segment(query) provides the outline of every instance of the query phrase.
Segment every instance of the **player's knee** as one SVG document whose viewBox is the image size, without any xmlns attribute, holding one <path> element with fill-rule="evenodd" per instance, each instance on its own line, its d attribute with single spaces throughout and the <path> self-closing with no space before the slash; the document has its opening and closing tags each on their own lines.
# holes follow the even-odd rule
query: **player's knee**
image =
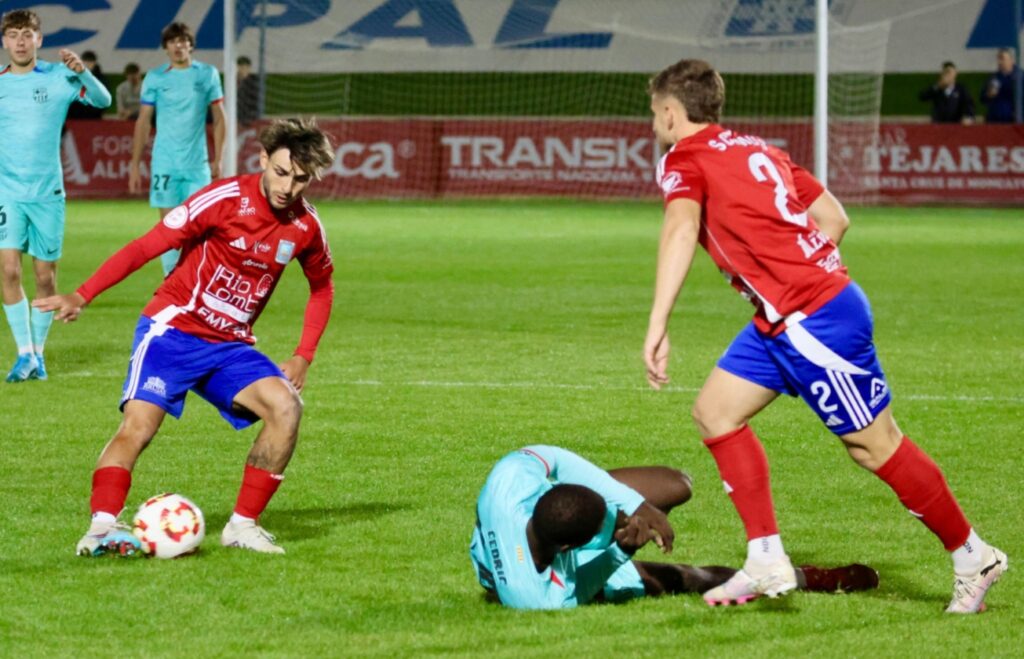
<svg viewBox="0 0 1024 659">
<path fill-rule="evenodd" d="M 2 277 L 4 284 L 13 285 L 19 285 L 21 280 L 22 270 L 20 262 L 12 260 L 5 260 L 0 268 L 0 277 Z"/>
<path fill-rule="evenodd" d="M 270 408 L 270 417 L 266 421 L 271 422 L 282 427 L 292 430 L 296 430 L 301 419 L 303 408 L 303 403 L 299 395 L 293 390 L 290 389 L 277 395 Z"/>
<path fill-rule="evenodd" d="M 716 436 L 723 433 L 717 432 L 722 423 L 722 416 L 713 404 L 702 397 L 698 397 L 691 410 L 691 416 L 699 431 L 702 437 L 707 438 Z"/>
<path fill-rule="evenodd" d="M 116 439 L 129 444 L 135 447 L 140 451 L 146 447 L 155 435 L 159 427 L 159 424 L 155 424 L 147 419 L 126 415 L 117 433 Z"/>
<path fill-rule="evenodd" d="M 56 279 L 54 273 L 50 272 L 41 273 L 37 272 L 35 277 L 36 289 L 36 297 L 48 297 L 54 295 L 56 292 L 55 279 Z"/>
<path fill-rule="evenodd" d="M 692 496 L 692 479 L 688 474 L 680 470 L 672 468 L 667 468 L 670 473 L 668 480 L 668 495 L 672 508 L 686 503 Z"/>
</svg>

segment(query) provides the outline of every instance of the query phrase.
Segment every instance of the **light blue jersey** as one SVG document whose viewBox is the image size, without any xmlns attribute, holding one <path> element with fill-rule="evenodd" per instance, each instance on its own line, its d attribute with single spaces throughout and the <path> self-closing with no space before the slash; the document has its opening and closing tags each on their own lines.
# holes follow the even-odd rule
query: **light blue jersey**
<svg viewBox="0 0 1024 659">
<path fill-rule="evenodd" d="M 642 584 L 629 556 L 614 543 L 612 536 L 617 510 L 630 516 L 643 502 L 643 496 L 574 453 L 557 447 L 536 445 L 524 448 L 505 457 L 493 468 L 479 496 L 477 504 L 477 522 L 470 548 L 470 553 L 481 585 L 495 593 L 504 605 L 515 608 L 532 609 L 567 608 L 590 602 L 619 571 L 629 572 L 617 582 L 630 582 L 642 592 Z M 600 533 L 583 548 L 557 554 L 552 565 L 542 572 L 537 572 L 527 541 L 526 528 L 539 498 L 559 482 L 587 486 L 604 497 L 608 508 L 605 524 Z"/>
<path fill-rule="evenodd" d="M 0 202 L 37 202 L 64 199 L 64 189 L 60 150 L 61 132 L 70 104 L 76 101 L 100 108 L 107 108 L 111 102 L 110 94 L 87 69 L 78 75 L 63 64 L 37 60 L 35 69 L 25 74 L 14 73 L 9 66 L 0 71 Z"/>
<path fill-rule="evenodd" d="M 166 176 L 208 170 L 209 163 L 206 136 L 206 119 L 208 107 L 213 103 L 223 101 L 223 91 L 218 71 L 215 67 L 194 60 L 188 68 L 175 68 L 168 64 L 149 70 L 142 83 L 141 103 L 156 107 L 156 134 L 150 169 L 152 173 Z"/>
</svg>

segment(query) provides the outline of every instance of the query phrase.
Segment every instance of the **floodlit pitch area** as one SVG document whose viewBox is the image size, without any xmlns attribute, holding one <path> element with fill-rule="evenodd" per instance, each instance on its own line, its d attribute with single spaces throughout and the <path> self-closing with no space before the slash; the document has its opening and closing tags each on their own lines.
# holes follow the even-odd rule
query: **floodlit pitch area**
<svg viewBox="0 0 1024 659">
<path fill-rule="evenodd" d="M 1022 415 L 1024 238 L 1018 209 L 849 209 L 853 223 L 842 248 L 846 264 L 873 302 L 878 346 L 902 428 L 936 459 L 981 535 L 1009 555 L 1011 570 L 986 599 L 990 612 L 967 619 L 946 616 L 953 570 L 939 542 L 903 509 L 887 486 L 849 461 L 840 445 L 799 400 L 781 400 L 755 422 L 769 455 L 783 540 L 795 563 L 868 562 L 881 572 L 880 591 L 844 596 L 797 594 L 732 610 L 711 610 L 695 595 L 551 613 L 519 613 L 484 603 L 467 556 L 476 495 L 493 462 L 520 445 L 551 442 L 578 452 L 603 467 L 661 463 L 681 467 L 695 478 L 695 499 L 671 515 L 677 534 L 674 562 L 739 565 L 745 553 L 742 527 L 688 418 L 697 387 L 752 310 L 717 274 L 706 255 L 699 256 L 673 320 L 672 385 L 660 394 L 646 388 L 640 354 L 652 294 L 660 204 L 510 202 L 319 204 L 336 261 L 336 305 L 304 395 L 306 406 L 297 453 L 262 521 L 289 552 L 283 557 L 220 548 L 218 536 L 234 502 L 254 430 L 236 433 L 202 400 L 190 396 L 182 421 L 168 420 L 136 468 L 126 517 L 149 495 L 174 490 L 194 500 L 207 515 L 208 535 L 199 554 L 175 561 L 76 558 L 72 549 L 88 523 L 89 479 L 96 457 L 119 423 L 118 401 L 137 315 L 160 280 L 155 262 L 97 300 L 76 324 L 54 327 L 46 350 L 51 381 L 0 386 L 0 547 L 0 655 L 269 656 L 462 654 L 516 656 L 892 655 L 925 654 L 1012 655 L 1023 643 L 1024 465 L 1019 458 Z M 59 288 L 68 292 L 120 245 L 149 227 L 152 212 L 143 202 L 71 202 Z M 294 265 L 256 328 L 260 348 L 278 361 L 290 355 L 300 332 L 307 285 Z M 0 354 L 14 360 L 10 333 L 2 332 Z M 650 547 L 639 557 L 662 560 Z"/>
</svg>

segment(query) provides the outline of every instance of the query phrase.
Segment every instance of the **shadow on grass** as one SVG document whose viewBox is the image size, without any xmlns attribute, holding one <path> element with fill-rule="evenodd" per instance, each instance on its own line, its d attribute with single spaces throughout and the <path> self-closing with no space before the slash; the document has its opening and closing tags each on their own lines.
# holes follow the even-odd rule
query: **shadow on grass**
<svg viewBox="0 0 1024 659">
<path fill-rule="evenodd" d="M 334 527 L 355 522 L 371 520 L 413 508 L 409 504 L 389 502 L 360 502 L 342 506 L 318 508 L 270 509 L 260 518 L 260 524 L 278 537 L 290 540 L 302 540 L 326 536 L 331 532 Z M 208 535 L 214 529 L 219 538 L 219 531 L 227 521 L 227 515 L 213 516 L 207 520 Z"/>
</svg>

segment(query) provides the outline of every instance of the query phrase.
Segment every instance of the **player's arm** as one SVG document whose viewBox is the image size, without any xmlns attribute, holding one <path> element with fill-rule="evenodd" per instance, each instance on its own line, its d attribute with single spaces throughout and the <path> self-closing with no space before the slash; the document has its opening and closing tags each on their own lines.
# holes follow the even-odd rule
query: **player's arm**
<svg viewBox="0 0 1024 659">
<path fill-rule="evenodd" d="M 577 454 L 559 447 L 544 445 L 533 445 L 521 449 L 521 453 L 535 458 L 547 470 L 546 477 L 561 483 L 571 483 L 585 486 L 600 494 L 609 506 L 621 511 L 630 518 L 631 524 L 645 534 L 645 540 L 654 539 L 665 552 L 671 551 L 674 539 L 674 532 L 664 513 L 645 501 L 641 494 L 614 478 L 607 472 Z"/>
<path fill-rule="evenodd" d="M 82 62 L 75 52 L 62 48 L 59 53 L 65 65 L 75 73 L 81 86 L 78 100 L 83 103 L 101 109 L 109 107 L 112 101 L 111 93 L 92 73 Z"/>
<path fill-rule="evenodd" d="M 226 116 L 224 111 L 222 102 L 214 102 L 210 107 L 213 124 L 213 154 L 210 162 L 211 176 L 214 180 L 220 178 L 221 174 L 221 162 L 223 146 L 226 132 Z"/>
<path fill-rule="evenodd" d="M 667 367 L 669 352 L 668 325 L 671 312 L 691 266 L 698 242 L 701 216 L 701 205 L 692 199 L 681 197 L 671 200 L 666 207 L 658 254 L 655 291 L 643 353 L 649 383 L 656 390 L 668 382 Z"/>
<path fill-rule="evenodd" d="M 143 102 L 140 106 L 139 114 L 134 126 L 132 146 L 132 154 L 129 175 L 129 190 L 132 195 L 141 191 L 140 161 L 150 134 L 154 107 L 151 103 Z"/>
<path fill-rule="evenodd" d="M 161 222 L 144 235 L 132 241 L 106 260 L 74 293 L 63 295 L 56 295 L 34 301 L 33 306 L 44 312 L 54 311 L 56 320 L 71 322 L 77 319 L 84 307 L 104 291 L 112 287 L 140 268 L 149 261 L 170 249 L 176 249 L 181 247 L 188 235 L 189 230 L 174 230 L 167 227 L 165 222 Z M 195 223 L 186 223 L 186 229 L 191 229 L 189 225 Z M 184 207 L 179 207 L 178 211 L 185 212 Z"/>
<path fill-rule="evenodd" d="M 841 203 L 833 194 L 826 189 L 808 206 L 808 211 L 821 231 L 827 235 L 835 244 L 839 245 L 849 227 L 850 221 Z"/>
</svg>

